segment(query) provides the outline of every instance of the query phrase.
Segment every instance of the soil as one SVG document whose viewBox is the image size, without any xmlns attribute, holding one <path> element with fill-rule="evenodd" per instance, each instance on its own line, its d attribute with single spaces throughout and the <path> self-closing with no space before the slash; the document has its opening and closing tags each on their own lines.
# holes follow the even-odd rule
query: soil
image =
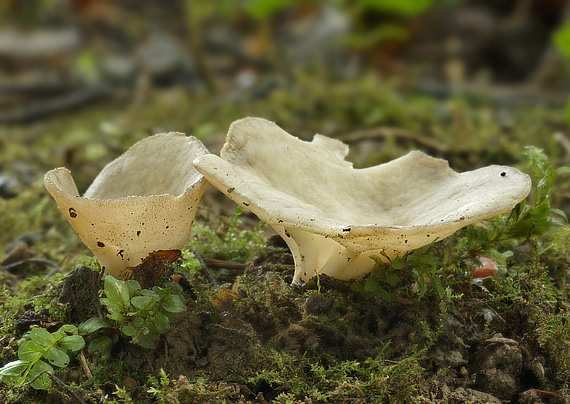
<svg viewBox="0 0 570 404">
<path fill-rule="evenodd" d="M 172 323 L 170 332 L 163 337 L 155 350 L 147 350 L 128 343 L 116 344 L 111 356 L 134 374 L 121 381 L 130 387 L 131 397 L 139 397 L 136 402 L 151 402 L 144 399 L 146 384 L 135 375 L 155 374 L 159 368 L 175 378 L 170 393 L 172 402 L 217 402 L 196 400 L 200 395 L 190 380 L 197 377 L 205 377 L 218 383 L 226 402 L 242 402 L 263 403 L 272 402 L 284 392 L 284 385 L 261 382 L 244 382 L 244 375 L 253 375 L 259 368 L 260 357 L 270 348 L 299 359 L 309 356 L 331 365 L 342 360 L 363 362 L 378 355 L 379 346 L 390 344 L 389 354 L 384 360 L 399 362 L 419 347 L 425 347 L 418 362 L 424 370 L 424 383 L 417 388 L 433 403 L 543 403 L 539 393 L 530 391 L 549 375 L 553 365 L 533 339 L 533 329 L 525 311 L 498 314 L 493 307 L 492 292 L 485 288 L 473 288 L 469 293 L 471 299 L 453 299 L 444 309 L 439 299 L 387 301 L 375 299 L 371 301 L 352 291 L 349 283 L 321 277 L 318 291 L 314 284 L 297 287 L 290 287 L 292 257 L 286 252 L 258 258 L 236 282 L 210 288 L 213 306 L 207 311 L 192 305 Z M 100 273 L 81 266 L 69 274 L 58 287 L 60 303 L 70 303 L 69 320 L 76 323 L 101 313 L 102 308 L 98 301 L 102 284 Z M 338 399 L 331 398 L 328 402 L 365 402 L 354 390 Z M 101 386 L 104 395 L 112 395 L 117 389 L 113 383 Z M 196 293 L 186 280 L 182 278 L 181 283 L 189 295 Z M 74 370 L 69 370 L 61 377 L 65 382 L 73 379 Z"/>
</svg>

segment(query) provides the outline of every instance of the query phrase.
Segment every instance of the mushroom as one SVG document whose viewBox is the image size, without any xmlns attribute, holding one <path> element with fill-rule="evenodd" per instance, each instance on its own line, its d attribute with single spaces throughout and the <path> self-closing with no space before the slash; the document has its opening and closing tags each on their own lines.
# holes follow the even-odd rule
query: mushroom
<svg viewBox="0 0 570 404">
<path fill-rule="evenodd" d="M 210 183 L 235 202 L 246 207 L 268 224 L 286 241 L 296 262 L 293 282 L 306 281 L 318 273 L 345 280 L 363 276 L 371 271 L 375 263 L 372 255 L 387 260 L 448 236 L 464 226 L 507 212 L 528 195 L 531 185 L 530 177 L 514 168 L 495 165 L 459 174 L 451 169 L 445 160 L 434 158 L 419 151 L 413 151 L 393 161 L 369 168 L 357 169 L 344 159 L 348 152 L 348 146 L 338 140 L 316 134 L 311 142 L 303 141 L 289 134 L 272 122 L 258 118 L 245 118 L 232 124 L 219 157 L 211 154 L 198 157 L 193 163 Z"/>
<path fill-rule="evenodd" d="M 168 133 L 151 136 L 136 143 L 122 155 L 107 165 L 98 175 L 81 198 L 69 169 L 57 168 L 48 172 L 44 178 L 45 186 L 57 203 L 59 208 L 88 247 L 92 250 L 105 272 L 119 279 L 128 279 L 132 270 L 154 251 L 181 249 L 188 239 L 198 206 L 208 183 L 201 174 L 194 169 L 192 160 L 209 152 L 196 137 L 187 137 L 179 133 Z"/>
</svg>

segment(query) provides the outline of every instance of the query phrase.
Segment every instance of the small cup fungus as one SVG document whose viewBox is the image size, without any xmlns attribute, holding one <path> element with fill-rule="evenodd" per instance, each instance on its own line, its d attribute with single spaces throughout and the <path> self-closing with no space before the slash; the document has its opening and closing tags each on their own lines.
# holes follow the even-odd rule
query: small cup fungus
<svg viewBox="0 0 570 404">
<path fill-rule="evenodd" d="M 194 158 L 209 153 L 198 139 L 177 133 L 170 133 L 151 136 L 138 142 L 102 170 L 81 198 L 69 169 L 59 168 L 49 171 L 44 178 L 45 186 L 57 203 L 59 208 L 85 243 L 94 253 L 106 273 L 120 279 L 128 278 L 132 268 L 138 265 L 151 253 L 158 250 L 172 250 L 182 248 L 189 236 L 198 205 L 208 183 L 192 164 Z"/>
<path fill-rule="evenodd" d="M 495 165 L 460 174 L 452 170 L 446 161 L 428 156 L 420 151 L 413 151 L 393 161 L 369 168 L 355 169 L 344 159 L 348 152 L 348 146 L 338 140 L 318 135 L 310 142 L 303 141 L 289 134 L 273 123 L 259 118 L 246 118 L 232 123 L 220 157 L 210 154 L 198 157 L 193 163 L 209 182 L 235 202 L 246 207 L 275 229 L 288 244 L 295 260 L 295 272 L 293 282 L 306 281 L 318 273 L 341 279 L 353 279 L 370 272 L 375 263 L 371 256 L 383 253 L 392 258 L 448 236 L 464 226 L 507 212 L 528 195 L 531 185 L 530 177 L 514 168 Z"/>
</svg>

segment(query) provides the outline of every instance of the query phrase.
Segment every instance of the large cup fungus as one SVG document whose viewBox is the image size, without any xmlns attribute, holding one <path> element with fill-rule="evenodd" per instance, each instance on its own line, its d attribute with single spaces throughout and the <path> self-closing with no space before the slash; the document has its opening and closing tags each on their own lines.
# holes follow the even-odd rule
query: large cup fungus
<svg viewBox="0 0 570 404">
<path fill-rule="evenodd" d="M 259 118 L 246 118 L 232 123 L 220 157 L 210 154 L 198 157 L 193 163 L 210 183 L 235 202 L 246 207 L 276 230 L 287 243 L 295 259 L 294 282 L 306 281 L 318 273 L 341 279 L 357 278 L 371 271 L 375 263 L 371 256 L 384 254 L 392 258 L 448 236 L 464 226 L 507 212 L 528 195 L 531 187 L 530 177 L 514 168 L 495 165 L 463 173 L 454 172 L 446 161 L 428 156 L 420 151 L 413 151 L 393 161 L 369 168 L 355 169 L 345 159 L 349 147 L 338 140 L 318 135 L 310 142 L 303 141 L 289 134 L 273 123 Z"/>
<path fill-rule="evenodd" d="M 169 133 L 151 136 L 138 142 L 102 170 L 81 198 L 69 169 L 59 168 L 49 171 L 44 178 L 45 186 L 56 201 L 59 208 L 85 243 L 93 252 L 106 273 L 120 279 L 128 278 L 132 268 L 138 265 L 153 251 L 180 249 L 187 242 L 198 205 L 208 183 L 192 164 L 194 158 L 209 153 L 198 139 L 177 133 Z"/>
</svg>

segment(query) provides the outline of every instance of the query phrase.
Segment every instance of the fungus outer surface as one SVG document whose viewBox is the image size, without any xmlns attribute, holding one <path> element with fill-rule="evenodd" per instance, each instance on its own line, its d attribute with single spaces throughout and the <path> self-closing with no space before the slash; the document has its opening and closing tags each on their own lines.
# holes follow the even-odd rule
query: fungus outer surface
<svg viewBox="0 0 570 404">
<path fill-rule="evenodd" d="M 198 139 L 177 133 L 169 133 L 151 136 L 138 142 L 102 170 L 81 198 L 69 169 L 59 168 L 49 171 L 44 178 L 45 186 L 56 201 L 59 209 L 69 221 L 84 242 L 94 253 L 105 272 L 119 279 L 126 279 L 130 274 L 130 268 L 137 266 L 151 253 L 158 250 L 181 249 L 188 239 L 199 202 L 208 183 L 192 164 L 194 158 L 209 153 Z"/>
<path fill-rule="evenodd" d="M 434 158 L 419 151 L 413 151 L 388 163 L 357 170 L 344 159 L 348 152 L 348 146 L 338 140 L 318 135 L 310 142 L 303 141 L 289 134 L 275 124 L 260 118 L 246 118 L 232 123 L 220 157 L 210 154 L 197 158 L 193 163 L 210 183 L 235 202 L 248 208 L 281 235 L 290 248 L 295 260 L 294 282 L 306 281 L 319 272 L 341 279 L 357 278 L 371 271 L 375 263 L 369 256 L 384 253 L 391 258 L 444 238 L 465 226 L 509 211 L 529 194 L 531 184 L 530 177 L 511 167 L 494 165 L 463 173 L 454 172 L 445 160 Z"/>
</svg>

